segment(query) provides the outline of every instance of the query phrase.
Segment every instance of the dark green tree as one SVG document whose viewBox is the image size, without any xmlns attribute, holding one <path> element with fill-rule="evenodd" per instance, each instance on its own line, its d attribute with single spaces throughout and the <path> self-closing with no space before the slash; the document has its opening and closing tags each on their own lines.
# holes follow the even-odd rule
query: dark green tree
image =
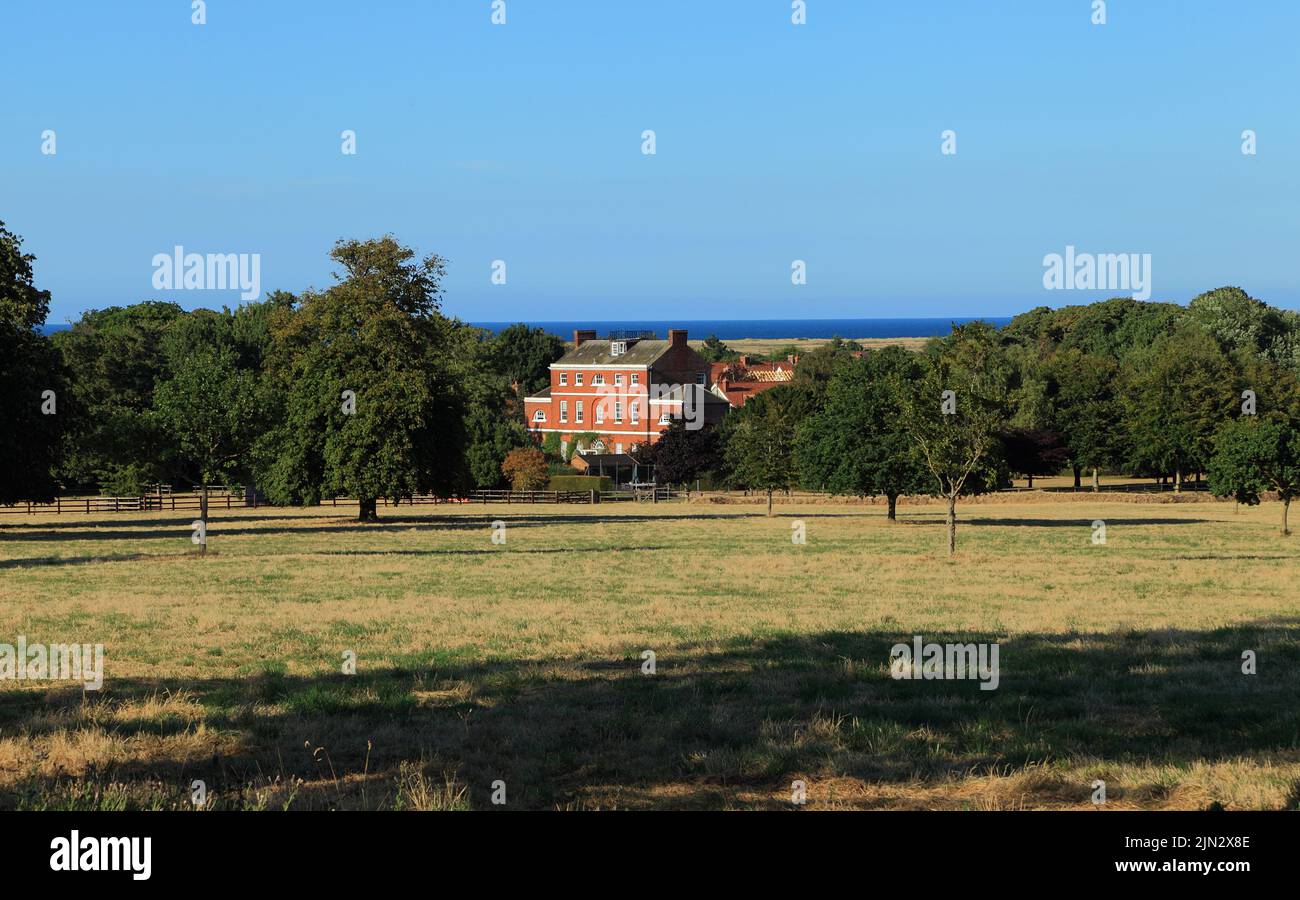
<svg viewBox="0 0 1300 900">
<path fill-rule="evenodd" d="M 889 520 L 895 521 L 898 496 L 929 491 L 929 475 L 919 465 L 909 437 L 901 422 L 902 402 L 898 387 L 919 377 L 923 363 L 918 356 L 897 347 L 885 347 L 847 365 L 828 384 L 825 407 L 804 420 L 797 431 L 796 458 L 803 487 L 849 496 L 886 496 Z"/>
<path fill-rule="evenodd" d="M 1047 361 L 1051 395 L 1051 422 L 1054 429 L 1062 434 L 1070 453 L 1070 463 L 1075 473 L 1075 488 L 1080 488 L 1079 475 L 1082 469 L 1092 469 L 1092 491 L 1100 490 L 1099 476 L 1100 470 L 1119 462 L 1124 456 L 1124 445 L 1120 431 L 1121 408 L 1117 394 L 1119 366 L 1111 359 L 1072 348 L 1059 351 Z"/>
<path fill-rule="evenodd" d="M 1058 474 L 1070 459 L 1070 452 L 1061 434 L 1049 429 L 1035 429 L 1012 427 L 1003 431 L 1000 437 L 1006 467 L 1010 473 L 1025 476 L 1028 482 L 1028 487 L 1032 489 L 1034 476 L 1050 476 Z"/>
<path fill-rule="evenodd" d="M 767 515 L 773 515 L 773 495 L 776 490 L 787 490 L 798 481 L 794 450 L 796 429 L 803 416 L 803 406 L 807 402 L 805 394 L 789 385 L 784 385 L 750 398 L 743 407 L 729 416 L 731 427 L 727 429 L 723 450 L 729 479 L 748 489 L 765 492 L 767 497 Z"/>
<path fill-rule="evenodd" d="M 169 375 L 165 340 L 173 325 L 187 315 L 174 303 L 148 301 L 132 305 L 85 312 L 69 329 L 51 336 L 67 369 L 72 375 L 70 414 L 64 440 L 60 473 L 63 482 L 74 489 L 103 489 L 118 495 L 139 495 L 149 483 L 170 482 L 183 475 L 178 444 L 154 412 L 154 386 Z"/>
<path fill-rule="evenodd" d="M 708 426 L 690 429 L 683 418 L 675 418 L 659 438 L 644 454 L 644 461 L 653 466 L 655 471 L 655 482 L 663 484 L 688 484 L 701 476 L 718 468 L 721 461 L 721 452 L 716 430 Z"/>
<path fill-rule="evenodd" d="M 1196 327 L 1187 327 L 1130 356 L 1123 370 L 1123 428 L 1130 443 L 1130 466 L 1135 470 L 1174 475 L 1175 491 L 1180 491 L 1186 474 L 1204 472 L 1212 452 L 1214 437 L 1219 426 L 1237 409 L 1238 380 L 1231 362 L 1211 336 Z"/>
<path fill-rule="evenodd" d="M 742 354 L 731 350 L 714 334 L 710 334 L 696 350 L 707 363 L 736 361 Z"/>
<path fill-rule="evenodd" d="M 560 337 L 547 333 L 543 328 L 529 328 L 526 324 L 518 323 L 508 327 L 491 339 L 487 360 L 492 370 L 506 378 L 520 400 L 550 385 L 549 365 L 565 354 L 565 343 Z"/>
<path fill-rule="evenodd" d="M 4 397 L 4 423 L 0 430 L 0 503 L 11 504 L 20 500 L 45 501 L 53 499 L 56 486 L 53 474 L 63 427 L 74 407 L 66 387 L 68 375 L 50 341 L 35 331 L 47 318 L 50 294 L 34 286 L 32 264 L 34 257 L 21 251 L 22 240 L 0 223 L 0 397 Z"/>
<path fill-rule="evenodd" d="M 1289 505 L 1300 493 L 1300 430 L 1280 417 L 1243 416 L 1222 426 L 1216 435 L 1213 454 L 1208 465 L 1209 488 L 1217 496 L 1233 496 L 1238 502 L 1253 505 L 1260 503 L 1262 491 L 1275 490 L 1283 505 L 1282 534 L 1289 535 Z"/>
<path fill-rule="evenodd" d="M 215 483 L 228 484 L 247 475 L 251 461 L 251 449 L 263 418 L 259 403 L 258 379 L 255 372 L 239 369 L 236 351 L 215 341 L 210 345 L 196 347 L 177 359 L 170 377 L 158 385 L 154 397 L 158 416 L 175 438 L 183 455 L 196 471 L 200 482 L 200 520 L 208 521 L 209 487 Z"/>
<path fill-rule="evenodd" d="M 466 483 L 464 460 L 464 399 L 455 354 L 457 347 L 451 323 L 440 314 L 440 282 L 445 273 L 444 261 L 434 254 L 416 262 L 414 252 L 387 236 L 370 241 L 339 241 L 330 255 L 341 267 L 336 284 L 324 291 L 306 291 L 292 310 L 279 310 L 272 327 L 271 374 L 285 401 L 282 422 L 266 437 L 261 454 L 267 462 L 262 484 L 275 502 L 315 502 L 324 496 L 357 496 L 361 520 L 376 519 L 378 497 L 397 499 L 425 492 L 447 493 Z"/>
</svg>

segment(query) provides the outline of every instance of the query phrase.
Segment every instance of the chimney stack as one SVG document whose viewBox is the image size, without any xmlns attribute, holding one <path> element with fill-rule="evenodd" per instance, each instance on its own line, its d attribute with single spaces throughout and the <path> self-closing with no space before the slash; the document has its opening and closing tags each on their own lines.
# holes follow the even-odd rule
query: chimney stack
<svg viewBox="0 0 1300 900">
<path fill-rule="evenodd" d="M 684 348 L 688 346 L 687 335 L 687 330 L 683 329 L 670 329 L 668 333 L 670 346 L 676 348 Z"/>
<path fill-rule="evenodd" d="M 575 348 L 580 347 L 583 342 L 595 339 L 597 334 L 596 330 L 579 330 L 575 329 L 573 333 L 573 343 Z"/>
</svg>

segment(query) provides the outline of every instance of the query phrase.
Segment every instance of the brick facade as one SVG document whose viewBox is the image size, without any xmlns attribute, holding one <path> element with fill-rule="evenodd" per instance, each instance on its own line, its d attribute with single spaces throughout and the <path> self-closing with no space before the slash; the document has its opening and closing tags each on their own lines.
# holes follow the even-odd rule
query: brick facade
<svg viewBox="0 0 1300 900">
<path fill-rule="evenodd" d="M 633 338 L 625 341 L 595 339 L 595 331 L 574 331 L 574 347 L 550 367 L 550 388 L 524 400 L 527 426 L 540 442 L 549 433 L 557 433 L 566 445 L 571 445 L 577 435 L 596 434 L 608 453 L 628 452 L 654 443 L 672 418 L 683 416 L 683 386 L 701 386 L 690 406 L 711 422 L 720 417 L 708 389 L 708 365 L 688 344 L 686 330 L 671 330 L 668 340 Z"/>
</svg>

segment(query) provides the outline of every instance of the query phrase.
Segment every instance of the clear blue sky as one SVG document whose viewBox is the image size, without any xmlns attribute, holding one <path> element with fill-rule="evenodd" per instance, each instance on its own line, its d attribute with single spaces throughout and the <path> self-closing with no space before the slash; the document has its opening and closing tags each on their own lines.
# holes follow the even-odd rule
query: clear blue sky
<svg viewBox="0 0 1300 900">
<path fill-rule="evenodd" d="M 790 0 L 507 0 L 508 25 L 492 26 L 490 0 L 208 0 L 208 25 L 192 26 L 189 0 L 6 3 L 0 73 L 7 87 L 0 124 L 0 216 L 38 258 L 38 283 L 54 292 L 52 323 L 87 309 L 163 296 L 190 308 L 238 302 L 233 292 L 156 292 L 150 259 L 180 243 L 193 252 L 260 252 L 263 290 L 327 285 L 334 240 L 392 232 L 403 242 L 450 258 L 446 310 L 469 320 L 600 318 L 755 318 L 998 315 L 1103 297 L 1117 292 L 1045 292 L 1042 257 L 1072 244 L 1084 251 L 1153 253 L 1154 299 L 1186 300 L 1199 291 L 1230 282 L 1281 306 L 1300 307 L 1300 53 L 1300 5 L 1292 0 L 1109 0 L 1107 25 L 1091 25 L 1091 0 L 808 0 L 808 25 L 790 25 Z M 807 260 L 808 285 L 790 285 L 791 260 Z M 358 132 L 357 156 L 340 153 L 341 130 Z M 490 284 L 491 260 L 507 261 L 508 284 Z M 1258 132 L 1258 156 L 1241 154 L 1242 130 Z M 957 131 L 957 156 L 940 154 L 942 130 Z M 658 155 L 641 155 L 642 130 L 657 131 Z M 40 154 L 43 130 L 57 131 L 57 156 Z"/>
</svg>

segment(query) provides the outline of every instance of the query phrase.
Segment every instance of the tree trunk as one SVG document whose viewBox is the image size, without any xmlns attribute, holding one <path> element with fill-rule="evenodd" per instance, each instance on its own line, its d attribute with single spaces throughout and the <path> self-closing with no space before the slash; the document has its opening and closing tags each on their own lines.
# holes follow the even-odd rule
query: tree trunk
<svg viewBox="0 0 1300 900">
<path fill-rule="evenodd" d="M 1097 467 L 1092 467 L 1092 492 L 1099 492 L 1099 471 Z"/>
<path fill-rule="evenodd" d="M 767 495 L 767 516 L 773 516 L 773 490 L 768 488 Z"/>
<path fill-rule="evenodd" d="M 947 522 L 948 538 L 948 552 L 949 556 L 955 555 L 956 537 L 956 496 L 950 496 L 948 499 Z"/>
<path fill-rule="evenodd" d="M 203 541 L 200 545 L 200 555 L 206 555 L 207 540 L 206 536 L 209 502 L 209 489 L 205 480 L 201 487 L 200 508 L 200 520 L 203 524 Z"/>
<path fill-rule="evenodd" d="M 887 497 L 888 504 L 887 519 L 894 523 L 897 519 L 896 513 L 897 507 L 898 494 L 888 494 Z"/>
<path fill-rule="evenodd" d="M 1174 493 L 1178 494 L 1181 493 L 1182 487 L 1182 472 L 1181 467 L 1175 469 Z"/>
<path fill-rule="evenodd" d="M 1074 489 L 1078 491 L 1081 487 L 1081 480 L 1082 468 L 1076 465 L 1072 467 L 1074 479 Z"/>
<path fill-rule="evenodd" d="M 1029 490 L 1033 490 L 1033 475 L 1029 474 L 1027 477 L 1028 484 L 1027 486 Z"/>
<path fill-rule="evenodd" d="M 358 520 L 364 522 L 370 522 L 377 521 L 377 498 L 363 498 L 359 500 L 359 511 Z"/>
<path fill-rule="evenodd" d="M 1289 497 L 1283 500 L 1283 526 L 1282 531 L 1283 535 L 1290 535 L 1288 519 L 1289 515 L 1290 498 Z"/>
</svg>

